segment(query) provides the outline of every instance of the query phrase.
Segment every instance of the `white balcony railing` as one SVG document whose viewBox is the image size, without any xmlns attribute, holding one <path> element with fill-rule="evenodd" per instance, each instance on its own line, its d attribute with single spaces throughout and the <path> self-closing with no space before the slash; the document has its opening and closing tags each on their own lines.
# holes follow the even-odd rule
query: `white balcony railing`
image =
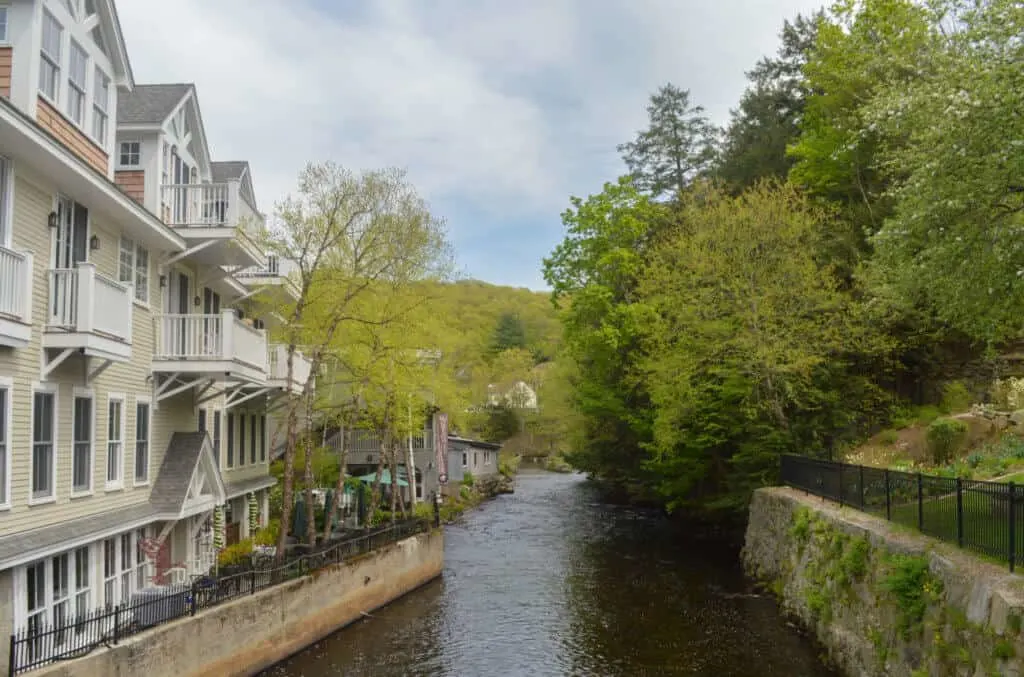
<svg viewBox="0 0 1024 677">
<path fill-rule="evenodd" d="M 0 246 L 0 314 L 11 316 L 23 322 L 31 322 L 32 273 L 33 257 L 30 253 L 17 252 Z"/>
<path fill-rule="evenodd" d="M 161 207 L 163 220 L 169 225 L 182 228 L 232 228 L 241 226 L 243 231 L 251 237 L 255 237 L 264 218 L 241 198 L 239 180 L 220 183 L 166 184 L 161 185 Z"/>
<path fill-rule="evenodd" d="M 219 314 L 204 315 L 200 314 L 179 314 L 158 316 L 156 359 L 184 361 L 219 360 L 237 361 L 267 371 L 267 344 L 265 332 L 251 327 L 237 318 L 235 311 L 226 309 Z"/>
<path fill-rule="evenodd" d="M 280 344 L 270 345 L 269 364 L 269 377 L 273 380 L 287 381 L 288 373 L 288 349 L 286 345 Z M 292 381 L 299 387 L 304 387 L 311 375 L 311 360 L 297 350 L 293 360 L 293 368 Z"/>
<path fill-rule="evenodd" d="M 90 263 L 80 263 L 70 269 L 50 269 L 49 274 L 49 327 L 73 332 L 106 334 L 130 343 L 132 334 L 133 290 L 130 285 L 125 285 L 96 273 L 95 265 Z"/>
</svg>

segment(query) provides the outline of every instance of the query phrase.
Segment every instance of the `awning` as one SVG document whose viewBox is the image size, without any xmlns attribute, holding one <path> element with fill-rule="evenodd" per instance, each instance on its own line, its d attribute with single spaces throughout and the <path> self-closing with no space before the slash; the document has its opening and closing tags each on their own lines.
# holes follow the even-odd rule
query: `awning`
<svg viewBox="0 0 1024 677">
<path fill-rule="evenodd" d="M 373 484 L 377 478 L 377 473 L 376 472 L 357 477 L 359 480 L 368 484 Z M 388 485 L 392 484 L 390 470 L 386 468 L 381 475 L 381 483 Z M 398 484 L 401 487 L 408 487 L 409 485 L 407 481 L 401 477 L 402 473 L 399 473 Z"/>
</svg>

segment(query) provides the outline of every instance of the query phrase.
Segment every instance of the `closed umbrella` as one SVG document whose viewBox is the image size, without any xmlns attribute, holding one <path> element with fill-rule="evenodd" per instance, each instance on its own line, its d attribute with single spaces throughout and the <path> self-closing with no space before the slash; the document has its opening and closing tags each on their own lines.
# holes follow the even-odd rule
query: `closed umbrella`
<svg viewBox="0 0 1024 677">
<path fill-rule="evenodd" d="M 324 507 L 324 513 L 325 529 L 326 533 L 330 533 L 333 529 L 333 523 L 331 509 L 334 499 L 334 495 L 333 490 L 329 489 L 326 493 Z"/>
<path fill-rule="evenodd" d="M 296 502 L 294 513 L 292 527 L 292 532 L 295 537 L 300 539 L 305 536 L 307 529 L 308 521 L 305 500 L 301 498 Z"/>
</svg>

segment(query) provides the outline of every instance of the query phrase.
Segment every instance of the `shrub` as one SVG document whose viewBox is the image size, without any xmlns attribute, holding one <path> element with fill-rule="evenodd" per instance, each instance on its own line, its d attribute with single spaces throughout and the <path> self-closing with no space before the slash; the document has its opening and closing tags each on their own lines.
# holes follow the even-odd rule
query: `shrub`
<svg viewBox="0 0 1024 677">
<path fill-rule="evenodd" d="M 896 430 L 888 429 L 879 433 L 877 440 L 884 445 L 890 446 L 896 443 L 900 437 Z"/>
<path fill-rule="evenodd" d="M 419 519 L 426 519 L 433 520 L 434 514 L 434 509 L 432 504 L 428 501 L 423 501 L 415 504 L 413 511 L 413 516 Z"/>
<path fill-rule="evenodd" d="M 969 409 L 973 399 L 971 393 L 962 381 L 951 381 L 944 386 L 940 409 L 946 414 L 965 411 Z"/>
<path fill-rule="evenodd" d="M 930 572 L 928 561 L 925 557 L 908 555 L 895 555 L 890 560 L 890 570 L 882 582 L 882 587 L 893 596 L 899 611 L 898 627 L 905 638 L 920 630 L 928 607 L 940 597 L 942 592 L 942 582 L 933 578 Z"/>
<path fill-rule="evenodd" d="M 245 539 L 235 544 L 222 549 L 218 556 L 218 563 L 220 567 L 225 567 L 246 564 L 250 561 L 253 548 L 253 542 L 249 539 Z"/>
<path fill-rule="evenodd" d="M 254 545 L 267 546 L 276 546 L 279 534 L 280 522 L 278 518 L 274 518 L 268 522 L 268 525 L 258 530 L 253 539 Z"/>
<path fill-rule="evenodd" d="M 471 472 L 466 471 L 463 476 L 463 484 L 467 487 L 473 487 L 474 485 L 475 479 Z"/>
<path fill-rule="evenodd" d="M 967 426 L 962 420 L 947 418 L 938 418 L 928 426 L 926 437 L 928 448 L 934 463 L 945 464 L 963 443 L 966 438 Z"/>
</svg>

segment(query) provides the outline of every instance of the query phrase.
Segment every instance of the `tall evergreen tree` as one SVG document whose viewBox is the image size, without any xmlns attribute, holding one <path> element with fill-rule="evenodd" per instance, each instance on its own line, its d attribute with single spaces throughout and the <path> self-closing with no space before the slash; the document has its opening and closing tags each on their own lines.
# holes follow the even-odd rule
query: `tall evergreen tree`
<svg viewBox="0 0 1024 677">
<path fill-rule="evenodd" d="M 702 107 L 691 104 L 689 91 L 667 83 L 651 96 L 647 110 L 649 118 L 649 127 L 639 132 L 635 140 L 616 147 L 625 162 L 637 187 L 656 199 L 666 195 L 675 196 L 684 191 L 694 178 L 708 170 L 715 156 L 715 145 L 719 130 L 710 123 Z"/>
<path fill-rule="evenodd" d="M 492 351 L 497 353 L 514 348 L 526 349 L 526 338 L 524 326 L 518 314 L 511 312 L 505 312 L 499 318 L 492 339 Z"/>
</svg>

